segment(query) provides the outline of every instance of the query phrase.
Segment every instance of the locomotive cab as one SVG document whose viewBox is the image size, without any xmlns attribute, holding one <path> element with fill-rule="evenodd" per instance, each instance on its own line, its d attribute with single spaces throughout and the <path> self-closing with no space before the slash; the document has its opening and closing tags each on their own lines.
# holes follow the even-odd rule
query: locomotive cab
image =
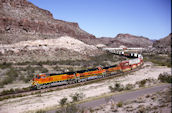
<svg viewBox="0 0 172 113">
<path fill-rule="evenodd" d="M 34 87 L 38 84 L 40 84 L 41 80 L 45 78 L 46 75 L 44 74 L 38 74 L 37 76 L 36 74 L 32 80 L 32 86 Z"/>
</svg>

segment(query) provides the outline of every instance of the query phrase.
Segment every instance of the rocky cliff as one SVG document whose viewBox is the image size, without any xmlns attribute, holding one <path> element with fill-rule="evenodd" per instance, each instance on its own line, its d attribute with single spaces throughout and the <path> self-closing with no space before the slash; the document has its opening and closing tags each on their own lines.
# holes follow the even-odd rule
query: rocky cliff
<svg viewBox="0 0 172 113">
<path fill-rule="evenodd" d="M 63 21 L 61 20 L 54 19 L 52 15 L 49 11 L 39 8 L 26 0 L 0 0 L 0 43 L 3 44 L 8 44 L 15 43 L 21 41 L 33 40 L 38 39 L 43 39 L 56 38 L 58 37 L 67 35 L 84 41 L 84 40 L 88 40 L 94 38 L 95 38 L 95 36 L 88 33 L 79 28 L 78 24 L 76 23 Z"/>
</svg>

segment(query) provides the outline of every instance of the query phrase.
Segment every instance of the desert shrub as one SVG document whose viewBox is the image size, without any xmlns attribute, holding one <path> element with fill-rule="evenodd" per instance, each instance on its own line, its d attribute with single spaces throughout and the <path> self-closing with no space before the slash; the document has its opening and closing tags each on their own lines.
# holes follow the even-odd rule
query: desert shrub
<svg viewBox="0 0 172 113">
<path fill-rule="evenodd" d="M 0 84 L 0 88 L 3 88 L 4 86 L 3 82 L 1 80 Z"/>
<path fill-rule="evenodd" d="M 20 75 L 19 80 L 23 80 L 24 82 L 25 77 L 22 75 Z"/>
<path fill-rule="evenodd" d="M 125 88 L 126 90 L 130 90 L 134 88 L 134 85 L 132 84 L 127 84 Z"/>
<path fill-rule="evenodd" d="M 32 79 L 34 75 L 35 74 L 30 74 L 25 77 L 24 78 L 24 82 L 27 83 L 32 80 Z"/>
<path fill-rule="evenodd" d="M 57 71 L 61 69 L 60 68 L 57 64 L 53 69 Z"/>
<path fill-rule="evenodd" d="M 4 63 L 0 64 L 0 69 L 10 68 L 11 67 L 11 63 L 2 62 Z"/>
<path fill-rule="evenodd" d="M 17 65 L 27 65 L 31 63 L 28 61 L 24 61 L 26 62 L 19 62 L 15 64 Z"/>
<path fill-rule="evenodd" d="M 142 107 L 138 109 L 137 113 L 147 113 L 147 111 L 145 107 Z"/>
<path fill-rule="evenodd" d="M 6 76 L 1 82 L 1 84 L 2 86 L 13 82 L 15 79 L 16 81 L 16 79 L 18 76 L 18 71 L 17 73 L 16 69 L 12 68 L 11 67 L 7 73 L 6 72 Z"/>
<path fill-rule="evenodd" d="M 10 90 L 3 90 L 1 93 L 1 95 L 13 94 L 15 91 L 15 90 L 11 88 Z"/>
<path fill-rule="evenodd" d="M 61 109 L 56 111 L 56 113 L 84 113 L 84 110 L 76 105 L 74 104 L 69 104 L 65 107 L 61 108 Z"/>
<path fill-rule="evenodd" d="M 28 65 L 26 68 L 27 74 L 29 75 L 34 73 L 35 72 L 35 68 L 31 67 L 31 65 Z"/>
<path fill-rule="evenodd" d="M 66 99 L 65 97 L 61 99 L 60 102 L 60 106 L 64 107 L 63 106 L 67 103 L 67 97 Z"/>
<path fill-rule="evenodd" d="M 43 110 L 40 110 L 36 111 L 36 113 L 45 113 L 47 112 Z"/>
<path fill-rule="evenodd" d="M 111 92 L 120 91 L 124 90 L 124 86 L 119 83 L 115 83 L 114 86 L 109 86 L 109 88 Z"/>
<path fill-rule="evenodd" d="M 13 77 L 6 77 L 6 78 L 2 80 L 2 84 L 5 85 L 13 82 Z"/>
<path fill-rule="evenodd" d="M 147 80 L 145 79 L 140 81 L 139 82 L 139 87 L 144 87 L 146 83 Z"/>
<path fill-rule="evenodd" d="M 83 93 L 79 93 L 75 92 L 77 93 L 71 95 L 72 101 L 75 102 L 80 100 L 84 98 L 84 94 Z"/>
<path fill-rule="evenodd" d="M 10 70 L 5 74 L 9 77 L 15 78 L 18 77 L 18 73 L 17 72 L 14 68 L 10 68 Z"/>
<path fill-rule="evenodd" d="M 172 83 L 172 76 L 166 72 L 159 74 L 158 80 L 162 81 L 160 82 Z"/>
<path fill-rule="evenodd" d="M 123 106 L 123 102 L 121 101 L 117 103 L 117 107 L 122 107 Z"/>
<path fill-rule="evenodd" d="M 47 73 L 49 71 L 45 68 L 42 68 L 41 71 L 41 73 Z"/>
</svg>

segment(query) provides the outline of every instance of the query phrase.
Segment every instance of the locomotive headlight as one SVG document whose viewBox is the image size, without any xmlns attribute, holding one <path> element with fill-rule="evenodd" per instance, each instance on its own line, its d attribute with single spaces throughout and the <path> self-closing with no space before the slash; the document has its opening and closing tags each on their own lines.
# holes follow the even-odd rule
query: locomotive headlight
<svg viewBox="0 0 172 113">
<path fill-rule="evenodd" d="M 32 85 L 35 85 L 39 82 L 36 81 L 32 81 Z"/>
</svg>

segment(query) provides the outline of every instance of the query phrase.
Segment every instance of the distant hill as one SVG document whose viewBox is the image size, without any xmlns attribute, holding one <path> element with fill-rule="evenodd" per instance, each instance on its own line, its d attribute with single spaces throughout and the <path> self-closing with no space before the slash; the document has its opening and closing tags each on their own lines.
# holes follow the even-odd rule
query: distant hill
<svg viewBox="0 0 172 113">
<path fill-rule="evenodd" d="M 167 53 L 171 52 L 171 43 L 172 33 L 169 34 L 169 35 L 163 38 L 162 38 L 159 40 L 154 41 L 153 45 L 153 49 L 154 47 L 158 53 Z"/>
<path fill-rule="evenodd" d="M 146 48 L 152 46 L 153 42 L 147 38 L 142 36 L 137 36 L 129 34 L 118 34 L 117 36 L 113 38 L 107 37 L 102 37 L 99 39 L 101 43 L 102 43 L 109 47 L 119 47 L 123 45 L 123 46 L 130 47 L 144 47 Z"/>
</svg>

